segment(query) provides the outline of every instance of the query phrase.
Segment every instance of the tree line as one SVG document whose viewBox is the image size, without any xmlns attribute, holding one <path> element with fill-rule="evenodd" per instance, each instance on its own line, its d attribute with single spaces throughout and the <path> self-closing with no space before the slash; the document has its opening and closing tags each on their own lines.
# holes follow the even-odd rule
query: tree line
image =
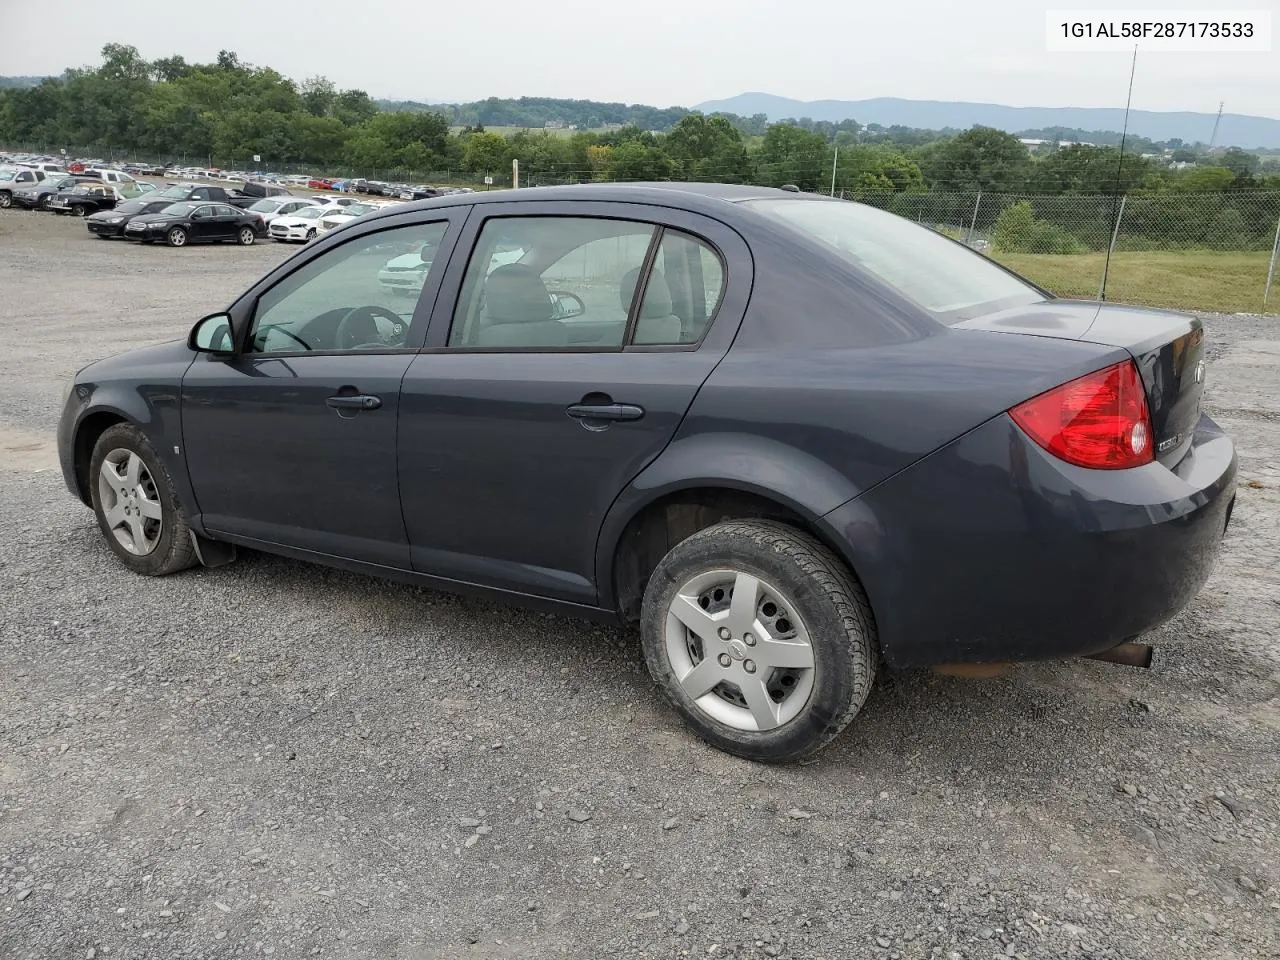
<svg viewBox="0 0 1280 960">
<path fill-rule="evenodd" d="M 505 181 L 516 158 L 527 182 L 690 179 L 796 186 L 805 191 L 833 191 L 888 206 L 922 208 L 918 194 L 939 195 L 930 207 L 949 204 L 943 195 L 1020 193 L 1046 197 L 1108 194 L 1167 195 L 1280 193 L 1278 163 L 1235 148 L 1211 154 L 1181 143 L 1164 145 L 1129 138 L 1123 158 L 1115 145 L 1103 143 L 1031 150 L 1011 133 L 989 128 L 934 131 L 801 119 L 769 123 L 764 116 L 746 117 L 604 103 L 542 99 L 490 100 L 459 106 L 375 102 L 363 89 L 339 89 L 321 75 L 297 82 L 271 69 L 242 62 L 234 52 L 222 51 L 213 63 L 190 63 L 178 55 L 147 62 L 132 45 L 105 44 L 99 66 L 73 69 L 32 86 L 0 87 L 0 144 L 131 152 L 136 158 L 241 169 L 305 169 L 316 174 L 360 175 L 388 179 L 420 179 L 447 171 Z M 1043 202 L 1027 227 L 1024 209 L 1004 236 L 1048 233 L 1034 223 L 1040 219 L 1071 231 Z M 492 126 L 539 126 L 549 120 L 587 127 L 611 123 L 613 129 L 491 131 Z M 1052 142 L 1082 131 L 1042 130 Z M 1201 208 L 1187 200 L 1186 216 L 1204 219 Z M 1217 234 L 1230 235 L 1238 220 L 1230 215 Z M 1241 212 L 1249 234 L 1266 232 Z M 1178 170 L 1168 161 L 1182 159 L 1190 165 Z M 1220 202 L 1208 216 L 1220 218 Z"/>
</svg>

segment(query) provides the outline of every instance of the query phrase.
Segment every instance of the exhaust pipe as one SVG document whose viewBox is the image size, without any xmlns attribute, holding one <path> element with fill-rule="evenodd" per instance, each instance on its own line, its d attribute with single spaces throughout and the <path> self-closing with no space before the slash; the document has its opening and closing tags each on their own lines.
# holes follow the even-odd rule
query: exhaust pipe
<svg viewBox="0 0 1280 960">
<path fill-rule="evenodd" d="M 1146 669 L 1150 667 L 1153 656 L 1153 647 L 1147 644 L 1134 642 L 1124 642 L 1114 647 L 1088 656 L 1084 658 L 1113 663 Z"/>
</svg>

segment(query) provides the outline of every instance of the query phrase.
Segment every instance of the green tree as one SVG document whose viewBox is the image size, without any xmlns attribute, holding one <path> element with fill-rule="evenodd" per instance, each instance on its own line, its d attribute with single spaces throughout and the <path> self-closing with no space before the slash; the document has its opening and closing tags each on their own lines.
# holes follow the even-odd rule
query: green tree
<svg viewBox="0 0 1280 960">
<path fill-rule="evenodd" d="M 1009 192 L 1026 188 L 1031 170 L 1031 159 L 1024 145 L 1013 135 L 990 127 L 976 126 L 952 138 L 938 143 L 920 162 L 926 179 L 938 189 L 968 191 L 980 190 Z"/>
<path fill-rule="evenodd" d="M 757 167 L 758 176 L 763 184 L 771 186 L 794 184 L 804 191 L 813 191 L 818 189 L 825 174 L 828 154 L 826 141 L 821 135 L 809 132 L 793 124 L 780 123 L 770 126 L 764 136 Z"/>
</svg>

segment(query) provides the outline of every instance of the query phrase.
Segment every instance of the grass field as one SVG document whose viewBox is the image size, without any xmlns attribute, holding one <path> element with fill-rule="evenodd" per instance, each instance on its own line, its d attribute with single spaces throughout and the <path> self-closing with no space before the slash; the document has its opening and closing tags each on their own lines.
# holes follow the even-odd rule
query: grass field
<svg viewBox="0 0 1280 960">
<path fill-rule="evenodd" d="M 1187 251 L 1183 252 L 1115 252 L 1112 257 L 1107 286 L 1107 300 L 1187 310 L 1261 313 L 1270 254 L 1262 252 Z M 1056 294 L 1063 296 L 1096 297 L 1106 254 L 1056 255 L 995 253 L 993 258 Z M 1280 312 L 1280 276 L 1276 276 L 1267 306 L 1268 312 Z"/>
</svg>

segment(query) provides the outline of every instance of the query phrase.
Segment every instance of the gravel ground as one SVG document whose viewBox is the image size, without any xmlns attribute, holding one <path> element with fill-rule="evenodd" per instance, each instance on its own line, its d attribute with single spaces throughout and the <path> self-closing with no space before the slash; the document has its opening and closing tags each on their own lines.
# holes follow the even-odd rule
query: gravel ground
<svg viewBox="0 0 1280 960">
<path fill-rule="evenodd" d="M 229 567 L 155 580 L 130 575 L 109 554 L 89 514 L 63 487 L 51 446 L 64 383 L 84 362 L 134 345 L 181 336 L 198 316 L 218 308 L 288 251 L 272 244 L 173 250 L 91 240 L 81 224 L 39 213 L 0 213 L 0 510 L 0 958 L 182 957 L 487 958 L 711 956 L 817 958 L 1236 958 L 1280 956 L 1280 317 L 1206 316 L 1212 346 L 1208 406 L 1238 441 L 1243 468 L 1238 503 L 1220 567 L 1198 601 L 1154 636 L 1158 657 L 1150 672 L 1088 661 L 1028 666 L 984 682 L 905 673 L 884 681 L 850 731 L 811 765 L 769 769 L 712 752 L 683 729 L 650 687 L 634 635 L 385 583 L 255 554 Z"/>
</svg>

